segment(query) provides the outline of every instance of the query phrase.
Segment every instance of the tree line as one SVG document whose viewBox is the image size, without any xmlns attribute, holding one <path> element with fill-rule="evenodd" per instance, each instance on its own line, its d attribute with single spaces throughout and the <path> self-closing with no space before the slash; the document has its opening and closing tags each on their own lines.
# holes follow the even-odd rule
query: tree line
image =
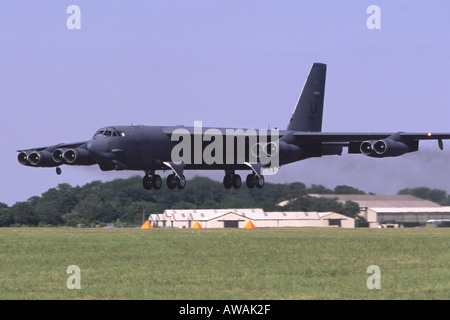
<svg viewBox="0 0 450 320">
<path fill-rule="evenodd" d="M 195 177 L 189 181 L 185 189 L 169 190 L 165 188 L 147 191 L 143 189 L 141 177 L 135 177 L 124 179 L 118 179 L 108 182 L 94 181 L 81 186 L 72 186 L 68 184 L 60 184 L 55 188 L 51 188 L 40 196 L 34 196 L 25 201 L 16 203 L 10 207 L 4 203 L 0 203 L 0 227 L 17 226 L 102 226 L 109 222 L 121 226 L 138 226 L 151 213 L 161 213 L 167 209 L 210 209 L 233 208 L 261 208 L 267 211 L 332 211 L 354 218 L 358 218 L 359 207 L 356 203 L 349 201 L 344 204 L 340 203 L 335 199 L 329 199 L 312 197 L 307 194 L 365 194 L 365 192 L 349 186 L 337 186 L 333 189 L 329 189 L 321 185 L 313 185 L 309 187 L 300 182 L 285 184 L 278 184 L 266 183 L 263 189 L 253 189 L 243 188 L 226 190 L 221 183 L 205 177 Z M 422 188 L 400 190 L 399 194 L 410 194 L 437 202 L 444 205 L 450 203 L 450 198 L 445 191 Z M 290 200 L 286 206 L 277 205 L 284 200 Z"/>
</svg>

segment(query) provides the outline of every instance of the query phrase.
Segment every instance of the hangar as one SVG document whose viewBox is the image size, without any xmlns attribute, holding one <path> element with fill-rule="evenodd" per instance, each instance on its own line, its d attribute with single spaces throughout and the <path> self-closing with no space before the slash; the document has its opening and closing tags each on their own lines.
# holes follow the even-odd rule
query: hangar
<svg viewBox="0 0 450 320">
<path fill-rule="evenodd" d="M 392 226 L 411 226 L 424 225 L 431 220 L 443 220 L 450 219 L 450 206 L 441 206 L 436 203 L 409 195 L 346 195 L 324 194 L 311 194 L 310 196 L 329 198 L 336 198 L 339 202 L 344 203 L 347 201 L 352 201 L 358 203 L 360 210 L 359 215 L 365 218 L 369 223 L 369 227 Z"/>
<path fill-rule="evenodd" d="M 352 218 L 333 212 L 289 212 L 285 211 L 275 212 L 266 212 L 262 209 L 257 208 L 253 209 L 196 209 L 174 210 L 165 210 L 163 214 L 152 214 L 148 217 L 150 222 L 154 227 L 173 228 L 191 228 L 195 225 L 204 228 L 243 228 L 249 225 L 253 227 L 333 227 L 354 228 L 356 222 Z"/>
</svg>

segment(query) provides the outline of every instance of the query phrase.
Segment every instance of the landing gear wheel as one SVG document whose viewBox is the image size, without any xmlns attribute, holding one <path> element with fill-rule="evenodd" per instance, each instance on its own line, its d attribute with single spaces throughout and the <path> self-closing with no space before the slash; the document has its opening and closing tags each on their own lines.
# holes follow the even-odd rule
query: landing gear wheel
<svg viewBox="0 0 450 320">
<path fill-rule="evenodd" d="M 236 189 L 240 188 L 242 184 L 242 181 L 240 175 L 236 174 L 234 176 L 233 174 L 232 181 L 232 186 Z"/>
<path fill-rule="evenodd" d="M 256 176 L 255 179 L 255 186 L 258 188 L 262 188 L 264 186 L 265 180 L 263 175 L 258 176 L 260 177 Z"/>
<path fill-rule="evenodd" d="M 162 184 L 162 179 L 160 175 L 154 175 L 152 179 L 152 186 L 155 190 L 159 190 L 161 188 Z"/>
<path fill-rule="evenodd" d="M 149 190 L 152 189 L 153 186 L 152 181 L 152 176 L 148 175 L 145 175 L 143 178 L 143 186 L 145 190 Z"/>
<path fill-rule="evenodd" d="M 173 174 L 169 174 L 167 177 L 166 183 L 167 181 L 167 187 L 172 190 L 176 188 L 177 186 L 176 176 Z"/>
<path fill-rule="evenodd" d="M 186 179 L 184 175 L 181 175 L 180 177 L 176 179 L 176 185 L 178 189 L 184 189 L 184 188 L 186 185 Z"/>
<path fill-rule="evenodd" d="M 248 188 L 254 188 L 255 186 L 255 175 L 253 174 L 248 174 L 246 180 L 246 184 Z"/>
<path fill-rule="evenodd" d="M 233 185 L 233 178 L 231 174 L 227 174 L 224 176 L 223 183 L 224 187 L 227 189 L 231 189 Z"/>
<path fill-rule="evenodd" d="M 56 174 L 59 175 L 62 173 L 62 172 L 61 168 L 57 167 L 56 168 Z"/>
</svg>

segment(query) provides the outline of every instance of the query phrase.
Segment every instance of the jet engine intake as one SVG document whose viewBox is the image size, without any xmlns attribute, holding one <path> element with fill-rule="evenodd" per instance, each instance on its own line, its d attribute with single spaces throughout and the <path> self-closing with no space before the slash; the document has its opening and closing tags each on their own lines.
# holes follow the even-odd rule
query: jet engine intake
<svg viewBox="0 0 450 320">
<path fill-rule="evenodd" d="M 28 155 L 27 159 L 30 164 L 34 166 L 45 167 L 52 167 L 57 166 L 57 163 L 53 160 L 52 153 L 49 152 L 44 150 L 45 151 L 36 151 L 32 152 Z M 20 153 L 19 156 L 19 162 L 21 161 L 20 157 Z"/>
<path fill-rule="evenodd" d="M 18 162 L 23 165 L 29 165 L 28 158 L 29 153 L 28 153 L 24 151 L 23 151 L 18 154 Z"/>
<path fill-rule="evenodd" d="M 374 145 L 375 141 L 365 141 L 361 143 L 360 148 L 361 153 L 367 156 L 373 156 L 374 152 L 373 147 L 373 143 Z"/>
<path fill-rule="evenodd" d="M 81 148 L 78 148 L 74 149 L 69 149 L 63 152 L 63 159 L 65 160 L 67 164 L 72 165 L 91 165 L 96 163 L 96 162 L 91 156 L 88 150 Z"/>
<path fill-rule="evenodd" d="M 55 162 L 56 163 L 61 164 L 63 162 L 64 158 L 64 151 L 65 153 L 66 149 L 61 149 L 57 148 L 59 149 L 54 150 L 52 154 L 53 159 Z"/>
</svg>

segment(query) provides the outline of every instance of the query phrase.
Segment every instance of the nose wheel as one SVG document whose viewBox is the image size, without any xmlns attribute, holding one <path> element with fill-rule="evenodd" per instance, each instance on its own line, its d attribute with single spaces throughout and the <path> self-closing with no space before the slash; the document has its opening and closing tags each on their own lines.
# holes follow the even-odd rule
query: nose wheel
<svg viewBox="0 0 450 320">
<path fill-rule="evenodd" d="M 62 173 L 62 172 L 61 168 L 57 167 L 56 168 L 56 174 L 59 175 Z"/>
</svg>

